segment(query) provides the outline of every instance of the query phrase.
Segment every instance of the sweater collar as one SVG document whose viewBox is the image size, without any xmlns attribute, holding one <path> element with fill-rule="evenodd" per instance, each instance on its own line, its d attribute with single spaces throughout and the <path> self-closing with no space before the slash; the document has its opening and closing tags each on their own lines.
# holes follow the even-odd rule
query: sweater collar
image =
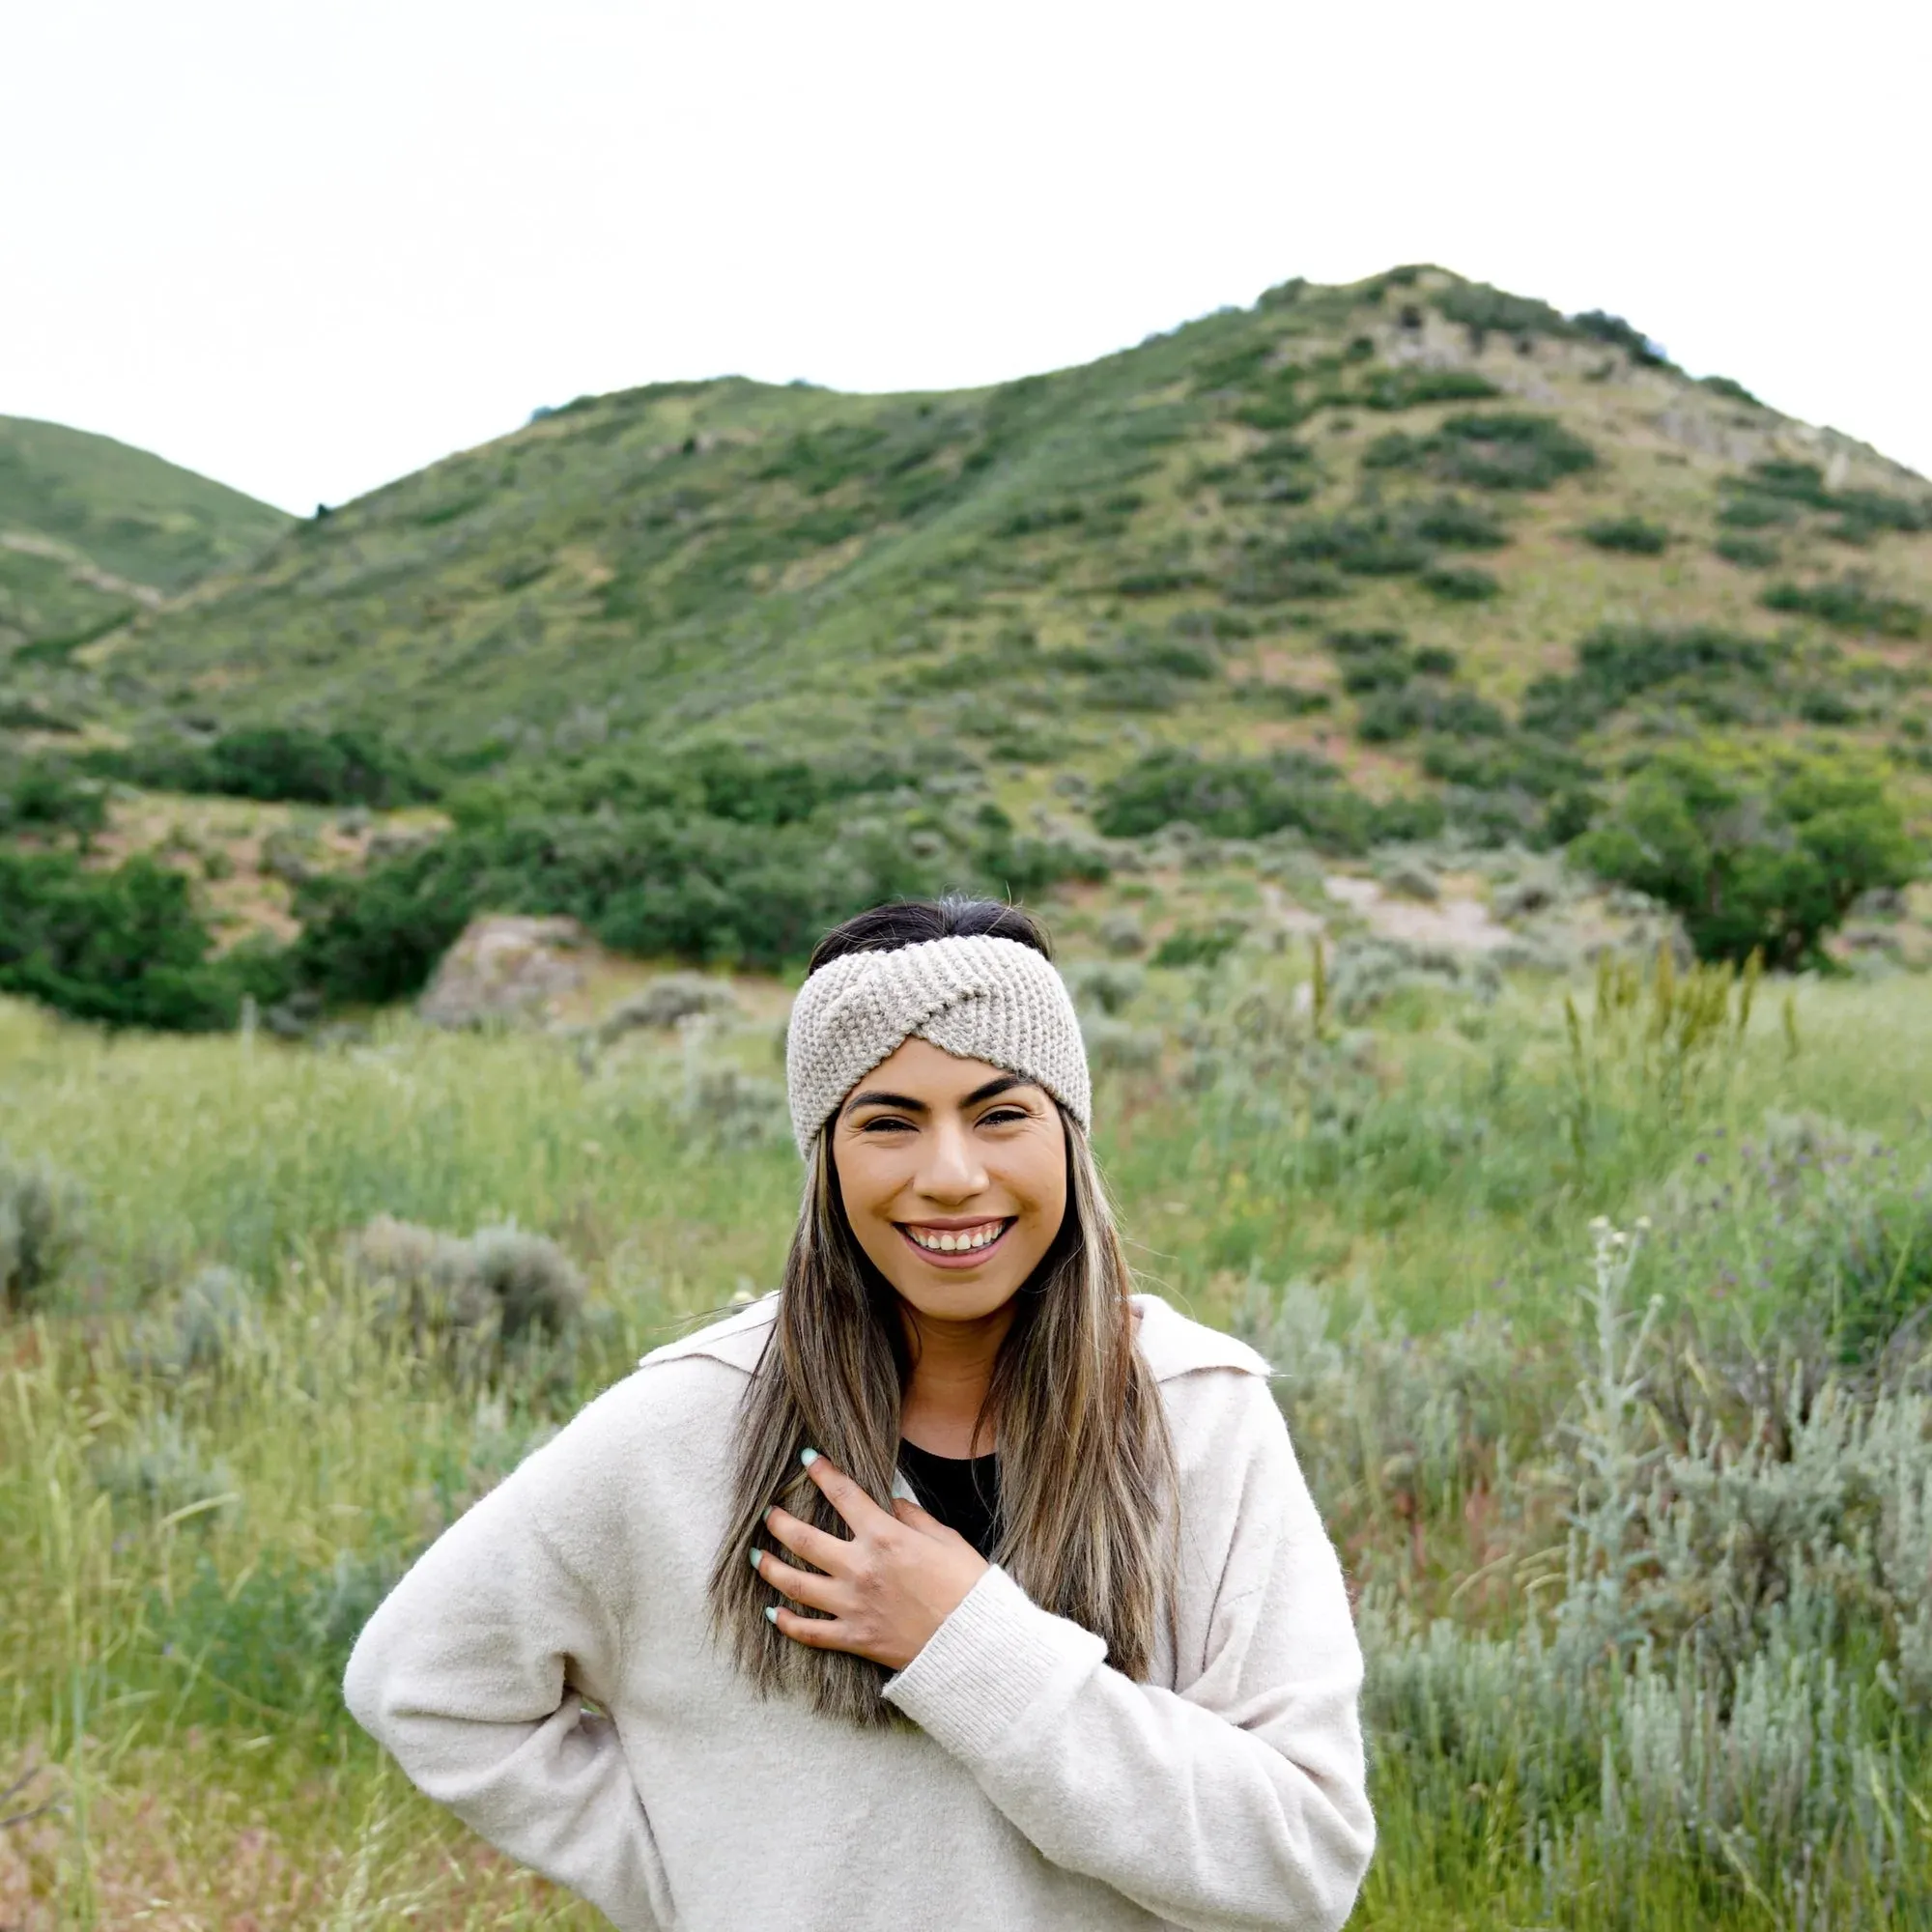
<svg viewBox="0 0 1932 1932">
<path fill-rule="evenodd" d="M 1227 1369 L 1266 1378 L 1271 1372 L 1269 1364 L 1247 1344 L 1181 1315 L 1159 1296 L 1143 1293 L 1130 1297 L 1141 1317 L 1137 1343 L 1158 1382 L 1205 1370 Z M 779 1296 L 775 1291 L 707 1326 L 650 1351 L 640 1359 L 640 1367 L 695 1356 L 720 1361 L 748 1375 L 755 1371 L 776 1318 Z"/>
</svg>

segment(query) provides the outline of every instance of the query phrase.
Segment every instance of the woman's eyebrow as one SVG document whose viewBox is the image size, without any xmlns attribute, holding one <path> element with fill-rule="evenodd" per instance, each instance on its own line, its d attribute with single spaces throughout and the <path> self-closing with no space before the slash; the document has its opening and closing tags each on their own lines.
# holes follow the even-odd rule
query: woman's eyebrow
<svg viewBox="0 0 1932 1932">
<path fill-rule="evenodd" d="M 897 1110 L 923 1114 L 931 1112 L 928 1104 L 912 1096 L 877 1090 L 867 1090 L 852 1095 L 842 1111 L 847 1115 L 867 1106 L 883 1106 Z M 959 1104 L 969 1108 L 980 1104 L 1012 1089 L 1037 1085 L 1017 1075 L 1008 1074 L 996 1077 L 969 1094 Z"/>
</svg>

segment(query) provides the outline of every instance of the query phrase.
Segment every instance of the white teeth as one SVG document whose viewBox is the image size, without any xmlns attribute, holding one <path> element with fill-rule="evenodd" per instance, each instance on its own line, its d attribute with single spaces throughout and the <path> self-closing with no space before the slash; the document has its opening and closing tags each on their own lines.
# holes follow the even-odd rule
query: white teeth
<svg viewBox="0 0 1932 1932">
<path fill-rule="evenodd" d="M 976 1251 L 990 1245 L 1004 1233 L 1005 1222 L 995 1222 L 966 1232 L 939 1231 L 925 1232 L 908 1227 L 907 1232 L 917 1244 L 930 1251 L 948 1253 Z"/>
</svg>

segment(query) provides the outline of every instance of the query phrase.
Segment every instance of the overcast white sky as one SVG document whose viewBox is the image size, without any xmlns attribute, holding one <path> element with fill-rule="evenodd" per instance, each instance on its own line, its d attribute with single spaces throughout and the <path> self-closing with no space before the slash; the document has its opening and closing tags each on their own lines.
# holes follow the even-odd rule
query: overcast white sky
<svg viewBox="0 0 1932 1932">
<path fill-rule="evenodd" d="M 580 393 L 730 371 L 868 390 L 977 384 L 1088 359 L 1294 274 L 1342 281 L 1406 261 L 1433 261 L 1562 305 L 1622 311 L 1695 373 L 1729 373 L 1794 415 L 1833 424 L 1932 472 L 1932 263 L 1926 102 L 1932 14 L 1924 0 L 1840 0 L 1834 5 L 1478 0 L 1055 4 L 1055 0 L 707 5 L 701 0 L 0 0 L 0 410 L 109 433 L 297 511 L 343 500 Z"/>
</svg>

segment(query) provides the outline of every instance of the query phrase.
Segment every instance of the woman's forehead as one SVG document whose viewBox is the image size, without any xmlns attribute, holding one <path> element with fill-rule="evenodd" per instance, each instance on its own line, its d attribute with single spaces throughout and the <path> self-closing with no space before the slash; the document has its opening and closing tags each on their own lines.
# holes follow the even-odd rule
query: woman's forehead
<svg viewBox="0 0 1932 1932">
<path fill-rule="evenodd" d="M 856 1084 L 854 1092 L 887 1090 L 934 1104 L 961 1100 L 992 1080 L 1013 1080 L 1010 1070 L 980 1060 L 956 1056 L 923 1038 L 909 1037 Z"/>
</svg>

